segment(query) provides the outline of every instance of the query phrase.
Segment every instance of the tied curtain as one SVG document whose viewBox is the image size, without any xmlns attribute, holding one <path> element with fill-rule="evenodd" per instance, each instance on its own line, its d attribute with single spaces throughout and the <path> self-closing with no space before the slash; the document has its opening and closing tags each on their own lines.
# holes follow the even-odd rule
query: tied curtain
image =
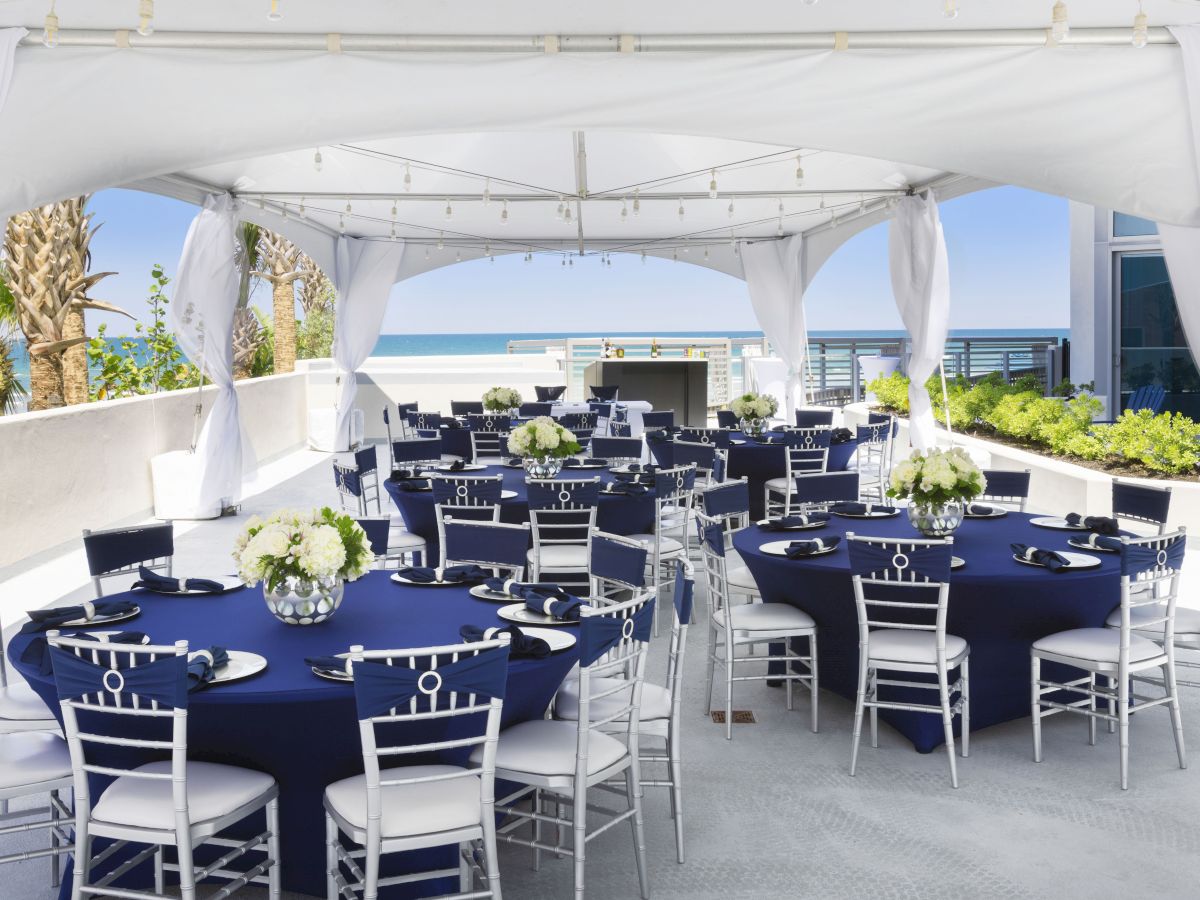
<svg viewBox="0 0 1200 900">
<path fill-rule="evenodd" d="M 350 429 L 357 387 L 357 371 L 366 361 L 377 342 L 390 292 L 397 279 L 405 250 L 405 242 L 375 241 L 342 237 L 337 244 L 334 283 L 338 294 L 333 353 L 338 372 L 339 386 L 337 390 L 334 441 L 335 450 L 350 449 Z"/>
<path fill-rule="evenodd" d="M 1200 366 L 1200 228 L 1159 223 L 1159 232 L 1169 275 L 1176 299 L 1176 306 L 1193 359 Z M 1200 175 L 1200 26 L 1176 26 L 1170 29 L 1179 44 L 1182 57 L 1194 154 L 1197 171 Z"/>
<path fill-rule="evenodd" d="M 776 353 L 787 367 L 784 402 L 786 410 L 786 424 L 793 424 L 797 392 L 803 400 L 802 374 L 807 345 L 807 336 L 804 306 L 803 235 L 795 235 L 784 240 L 755 242 L 745 245 L 741 251 L 743 271 L 756 317 Z"/>
<path fill-rule="evenodd" d="M 239 292 L 240 274 L 236 259 L 238 214 L 236 201 L 228 195 L 208 196 L 188 231 L 178 269 L 174 297 L 168 308 L 169 321 L 185 354 L 218 387 L 217 395 L 194 448 L 200 462 L 199 507 L 218 509 L 240 496 L 243 450 L 237 393 L 234 388 L 232 338 L 233 319 Z"/>
<path fill-rule="evenodd" d="M 25 28 L 0 28 L 0 111 L 3 110 L 12 81 L 15 57 L 18 42 L 28 34 Z"/>
<path fill-rule="evenodd" d="M 941 363 L 947 335 L 950 297 L 948 259 L 944 236 L 933 191 L 902 198 L 889 231 L 889 255 L 892 285 L 898 309 L 913 344 L 908 366 L 910 417 L 910 441 L 914 449 L 925 450 L 935 446 L 936 430 L 931 401 L 924 384 Z"/>
</svg>

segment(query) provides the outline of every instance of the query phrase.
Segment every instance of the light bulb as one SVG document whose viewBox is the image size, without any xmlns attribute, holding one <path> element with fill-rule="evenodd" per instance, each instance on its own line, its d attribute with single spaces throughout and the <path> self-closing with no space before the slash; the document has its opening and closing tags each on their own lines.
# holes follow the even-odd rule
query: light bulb
<svg viewBox="0 0 1200 900">
<path fill-rule="evenodd" d="M 301 196 L 299 207 L 299 216 L 302 220 L 307 218 L 307 214 L 305 206 L 305 198 Z"/>
<path fill-rule="evenodd" d="M 446 220 L 452 219 L 453 214 L 453 210 L 449 199 L 447 198 L 446 202 L 446 206 L 444 212 L 444 216 Z"/>
<path fill-rule="evenodd" d="M 632 205 L 633 213 L 637 217 L 640 213 L 640 189 L 635 188 L 634 196 Z"/>
<path fill-rule="evenodd" d="M 279 0 L 271 0 L 269 14 L 268 12 L 267 19 L 272 22 L 276 22 L 281 21 L 282 15 L 280 8 Z"/>
<path fill-rule="evenodd" d="M 826 198 L 823 193 L 820 197 L 819 209 L 823 211 L 826 207 Z"/>
<path fill-rule="evenodd" d="M 282 217 L 285 221 L 289 219 L 289 210 L 287 204 L 283 203 L 281 206 L 281 213 Z"/>
<path fill-rule="evenodd" d="M 343 235 L 345 234 L 346 228 L 345 219 L 343 215 L 339 214 L 339 233 Z"/>
<path fill-rule="evenodd" d="M 711 178 L 708 191 L 710 199 L 716 199 L 718 195 L 718 187 L 714 168 L 710 173 Z"/>
<path fill-rule="evenodd" d="M 502 210 L 500 216 L 500 225 L 507 225 L 509 217 L 508 206 L 508 202 L 506 198 L 502 203 Z"/>
<path fill-rule="evenodd" d="M 556 209 L 556 218 L 562 221 L 564 214 L 564 209 L 565 205 L 563 196 L 559 195 L 557 208 Z"/>
<path fill-rule="evenodd" d="M 323 158 L 320 150 L 318 147 L 314 154 L 313 163 L 316 171 L 321 173 L 323 166 Z"/>
<path fill-rule="evenodd" d="M 490 202 L 491 198 L 490 183 L 490 178 L 485 180 L 485 186 L 482 195 L 482 201 L 484 206 L 487 206 Z"/>
<path fill-rule="evenodd" d="M 646 251 L 642 250 L 640 255 L 641 257 L 641 261 L 642 265 L 645 265 L 646 261 Z"/>
<path fill-rule="evenodd" d="M 623 197 L 620 215 L 620 220 L 622 224 L 626 224 L 628 219 L 629 212 L 627 202 Z"/>
<path fill-rule="evenodd" d="M 564 208 L 564 212 L 563 219 L 564 223 L 570 225 L 572 222 L 572 214 L 570 205 L 566 204 Z"/>
<path fill-rule="evenodd" d="M 735 198 L 731 196 L 729 204 L 727 208 L 728 217 L 731 218 L 735 215 Z"/>
<path fill-rule="evenodd" d="M 394 220 L 398 217 L 398 201 L 393 199 L 393 203 L 390 212 L 391 218 Z"/>
<path fill-rule="evenodd" d="M 730 233 L 729 242 L 730 246 L 736 248 L 736 240 L 735 235 L 733 230 L 731 229 Z"/>
<path fill-rule="evenodd" d="M 815 6 L 819 0 L 802 0 L 803 5 L 810 6 Z"/>
<path fill-rule="evenodd" d="M 489 255 L 489 264 L 493 264 L 494 266 L 495 258 L 495 257 Z"/>
<path fill-rule="evenodd" d="M 1064 42 L 1069 37 L 1069 30 L 1068 11 L 1065 3 L 1061 0 L 1057 0 L 1052 11 L 1052 19 L 1051 34 L 1054 41 L 1058 43 Z"/>
<path fill-rule="evenodd" d="M 569 258 L 568 259 L 568 266 L 572 268 L 574 264 L 573 257 Z"/>
<path fill-rule="evenodd" d="M 776 235 L 777 237 L 781 237 L 784 235 L 783 222 L 781 218 L 777 224 Z"/>
<path fill-rule="evenodd" d="M 1139 10 L 1134 20 L 1132 39 L 1132 45 L 1136 48 L 1142 48 L 1146 46 L 1148 42 L 1148 24 L 1147 17 L 1139 2 Z"/>
<path fill-rule="evenodd" d="M 485 242 L 484 254 L 489 256 L 491 255 L 490 242 Z"/>
<path fill-rule="evenodd" d="M 431 254 L 428 246 L 426 246 L 424 253 L 424 259 L 428 262 L 431 258 Z"/>
<path fill-rule="evenodd" d="M 405 172 L 403 181 L 404 191 L 411 191 L 412 179 L 410 165 L 407 161 L 405 164 Z"/>
<path fill-rule="evenodd" d="M 395 226 L 393 225 L 390 230 L 390 238 L 393 242 L 397 240 L 397 235 Z"/>
<path fill-rule="evenodd" d="M 265 210 L 265 197 L 260 194 L 258 201 L 258 206 L 259 210 Z"/>
<path fill-rule="evenodd" d="M 677 249 L 672 249 L 672 261 L 678 263 L 678 253 Z"/>
<path fill-rule="evenodd" d="M 436 248 L 438 251 L 442 251 L 444 248 L 444 232 L 439 231 L 439 236 L 437 241 Z"/>
<path fill-rule="evenodd" d="M 703 257 L 705 261 L 709 261 L 709 250 L 707 246 L 704 249 Z"/>
<path fill-rule="evenodd" d="M 679 206 L 677 212 L 679 220 L 683 221 L 685 217 L 685 210 L 682 198 L 679 198 Z"/>
<path fill-rule="evenodd" d="M 462 261 L 462 257 L 461 250 L 457 250 L 456 253 L 456 262 L 460 262 Z"/>
<path fill-rule="evenodd" d="M 567 263 L 566 257 L 564 256 L 561 261 L 561 265 L 562 267 L 566 267 Z"/>
<path fill-rule="evenodd" d="M 955 19 L 958 15 L 958 4 L 957 0 L 945 0 L 943 12 L 944 17 L 948 19 Z"/>
<path fill-rule="evenodd" d="M 54 4 L 52 1 L 50 9 L 45 18 L 42 42 L 46 48 L 53 48 L 58 46 L 59 19 L 56 14 Z"/>
<path fill-rule="evenodd" d="M 797 167 L 795 173 L 796 187 L 803 187 L 805 175 L 802 165 L 802 157 L 798 154 L 796 158 Z"/>
<path fill-rule="evenodd" d="M 137 30 L 138 34 L 144 37 L 151 36 L 154 32 L 153 24 L 154 8 L 154 0 L 140 0 L 139 9 L 139 24 Z"/>
<path fill-rule="evenodd" d="M 351 202 L 348 197 L 347 200 L 344 211 L 346 215 L 352 215 L 352 207 Z"/>
<path fill-rule="evenodd" d="M 781 218 L 783 217 L 785 211 L 784 204 L 781 198 L 778 199 L 777 209 L 778 213 Z"/>
</svg>

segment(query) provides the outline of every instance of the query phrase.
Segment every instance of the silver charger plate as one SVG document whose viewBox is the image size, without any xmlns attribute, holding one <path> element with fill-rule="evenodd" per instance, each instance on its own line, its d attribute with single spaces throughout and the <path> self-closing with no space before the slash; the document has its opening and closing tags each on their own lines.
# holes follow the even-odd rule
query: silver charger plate
<svg viewBox="0 0 1200 900">
<path fill-rule="evenodd" d="M 209 684 L 221 684 L 241 680 L 257 674 L 265 670 L 268 664 L 267 659 L 259 654 L 245 651 L 229 650 L 228 654 L 229 660 L 227 664 L 216 670 Z"/>
<path fill-rule="evenodd" d="M 1000 508 L 994 508 L 992 512 L 987 514 L 975 513 L 967 512 L 964 514 L 965 518 L 978 519 L 991 519 L 1004 517 L 1008 515 L 1008 510 Z"/>
<path fill-rule="evenodd" d="M 1067 560 L 1068 564 L 1065 568 L 1069 570 L 1088 569 L 1100 566 L 1102 562 L 1099 558 L 1084 554 L 1067 551 L 1054 551 Z M 1022 564 L 1042 568 L 1046 568 L 1042 564 L 1028 560 L 1014 554 L 1013 559 Z"/>
<path fill-rule="evenodd" d="M 610 467 L 609 471 L 616 474 L 638 474 L 640 475 L 651 474 L 655 473 L 648 473 L 641 470 L 640 468 L 636 471 L 631 470 L 628 464 L 620 466 Z"/>
<path fill-rule="evenodd" d="M 354 680 L 353 675 L 345 672 L 313 666 L 311 670 L 315 676 L 338 683 L 353 683 Z M 338 656 L 343 656 L 343 654 L 338 654 Z"/>
<path fill-rule="evenodd" d="M 501 490 L 500 496 L 502 500 L 507 499 L 512 499 L 518 497 L 518 492 L 513 490 Z"/>
<path fill-rule="evenodd" d="M 731 445 L 743 445 L 748 442 L 744 439 L 732 439 L 731 437 L 730 442 Z"/>
<path fill-rule="evenodd" d="M 215 595 L 213 591 L 198 590 L 176 591 L 161 590 L 143 586 L 136 589 L 165 596 L 198 596 Z M 221 576 L 216 578 L 206 579 L 221 584 L 223 588 L 222 593 L 231 591 L 244 586 L 241 580 L 235 576 Z"/>
<path fill-rule="evenodd" d="M 460 468 L 454 468 L 450 465 L 441 465 L 436 467 L 436 471 L 443 473 L 447 473 L 454 474 L 463 472 L 478 471 L 486 470 L 487 466 L 475 463 L 469 463 Z"/>
<path fill-rule="evenodd" d="M 1041 516 L 1030 519 L 1030 523 L 1035 526 L 1055 530 L 1080 531 L 1086 531 L 1089 529 L 1084 525 L 1070 525 L 1065 518 L 1050 516 Z"/>
<path fill-rule="evenodd" d="M 760 550 L 765 553 L 771 555 L 786 557 L 786 549 L 793 541 L 775 541 L 761 545 Z M 822 556 L 833 552 L 840 548 L 840 542 L 838 546 L 828 547 L 822 550 L 807 554 L 801 558 L 805 559 L 818 556 Z"/>
<path fill-rule="evenodd" d="M 607 464 L 588 463 L 569 466 L 564 466 L 561 471 L 560 475 L 568 473 L 573 470 L 589 471 L 594 470 L 603 470 L 608 468 Z"/>
<path fill-rule="evenodd" d="M 828 526 L 829 521 L 823 521 L 819 522 L 813 522 L 806 525 L 793 525 L 781 528 L 772 529 L 778 531 L 790 531 L 811 530 Z M 761 526 L 769 524 L 770 519 L 763 519 L 755 523 Z"/>
<path fill-rule="evenodd" d="M 524 602 L 519 602 L 501 608 L 496 612 L 500 618 L 523 626 L 530 625 L 550 626 L 557 627 L 578 625 L 578 621 L 569 621 L 557 619 L 547 615 L 529 610 Z"/>
<path fill-rule="evenodd" d="M 1120 549 L 1111 549 L 1099 547 L 1095 547 L 1087 544 L 1085 540 L 1078 538 L 1069 538 L 1067 542 L 1071 546 L 1091 552 L 1114 554 L 1120 554 Z"/>
<path fill-rule="evenodd" d="M 526 637 L 539 638 L 547 642 L 552 652 L 556 652 L 570 648 L 577 643 L 577 638 L 573 633 L 549 628 L 537 627 L 522 627 L 521 631 Z"/>
<path fill-rule="evenodd" d="M 895 509 L 889 512 L 881 510 L 872 510 L 871 512 L 862 514 L 831 511 L 833 515 L 853 519 L 875 519 L 890 518 L 900 515 L 900 509 Z"/>
<path fill-rule="evenodd" d="M 132 610 L 125 613 L 106 616 L 97 616 L 91 619 L 82 618 L 63 623 L 62 628 L 73 628 L 89 630 L 93 627 L 130 620 L 141 613 L 140 607 L 135 606 Z"/>
<path fill-rule="evenodd" d="M 957 556 L 952 556 L 951 561 L 951 570 L 956 569 L 964 567 L 966 563 L 965 559 Z"/>
<path fill-rule="evenodd" d="M 390 580 L 395 583 L 408 586 L 425 587 L 464 587 L 469 582 L 459 581 L 441 581 L 427 582 L 413 581 L 403 577 L 398 572 L 392 574 Z"/>
<path fill-rule="evenodd" d="M 500 602 L 511 603 L 514 599 L 512 595 L 502 592 L 493 591 L 483 584 L 479 584 L 470 588 L 469 594 L 475 598 L 492 602 Z"/>
</svg>

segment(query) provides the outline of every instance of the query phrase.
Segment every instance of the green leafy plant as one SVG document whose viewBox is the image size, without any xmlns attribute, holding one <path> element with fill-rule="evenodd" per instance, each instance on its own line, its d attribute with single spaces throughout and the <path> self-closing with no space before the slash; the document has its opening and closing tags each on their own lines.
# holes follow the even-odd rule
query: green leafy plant
<svg viewBox="0 0 1200 900">
<path fill-rule="evenodd" d="M 297 331 L 297 351 L 299 359 L 318 359 L 331 357 L 334 335 L 335 316 L 332 307 L 328 308 L 317 308 L 309 311 L 304 319 L 298 322 Z"/>
<path fill-rule="evenodd" d="M 1139 461 L 1151 470 L 1171 474 L 1193 473 L 1200 462 L 1200 425 L 1180 413 L 1163 413 L 1156 415 L 1144 409 L 1136 412 L 1126 410 L 1113 424 L 1096 428 L 1095 438 L 1104 445 L 1108 453 Z"/>
</svg>

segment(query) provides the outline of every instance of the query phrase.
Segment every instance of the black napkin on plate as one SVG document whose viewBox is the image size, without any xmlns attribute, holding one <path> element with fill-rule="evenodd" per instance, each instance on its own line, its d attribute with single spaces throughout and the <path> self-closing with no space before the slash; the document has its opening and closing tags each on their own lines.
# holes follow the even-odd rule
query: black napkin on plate
<svg viewBox="0 0 1200 900">
<path fill-rule="evenodd" d="M 455 418 L 451 417 L 441 417 L 441 427 L 452 430 L 457 429 L 462 429 L 464 426 L 462 422 Z"/>
<path fill-rule="evenodd" d="M 555 583 L 539 583 L 523 582 L 511 579 L 505 579 L 490 577 L 484 580 L 484 586 L 493 592 L 507 594 L 516 598 L 524 598 L 529 590 L 536 591 L 546 596 L 560 595 L 564 597 L 570 596 Z"/>
<path fill-rule="evenodd" d="M 24 634 L 40 632 L 58 628 L 77 619 L 86 619 L 90 621 L 96 618 L 127 614 L 137 609 L 137 604 L 130 600 L 107 600 L 99 599 L 89 603 L 48 609 L 34 610 L 26 613 L 32 621 L 23 626 L 20 633 Z"/>
<path fill-rule="evenodd" d="M 830 512 L 857 516 L 866 515 L 873 512 L 881 512 L 891 514 L 897 512 L 895 507 L 879 504 L 856 502 L 839 502 L 831 505 Z"/>
<path fill-rule="evenodd" d="M 790 559 L 798 559 L 813 555 L 837 546 L 841 540 L 839 536 L 831 536 L 821 539 L 804 540 L 791 542 L 785 549 L 786 556 Z"/>
<path fill-rule="evenodd" d="M 39 636 L 33 639 L 22 653 L 20 659 L 22 663 L 37 667 L 39 674 L 44 676 L 53 673 L 47 638 Z M 122 644 L 145 644 L 150 642 L 146 633 L 129 631 L 131 632 L 118 632 L 108 635 L 99 636 L 83 632 L 75 632 L 64 636 L 74 639 L 95 641 L 99 643 Z"/>
<path fill-rule="evenodd" d="M 643 472 L 613 472 L 614 481 L 625 483 L 632 483 L 653 484 L 653 473 Z"/>
<path fill-rule="evenodd" d="M 992 515 L 997 511 L 997 507 L 986 504 L 976 503 L 967 503 L 965 513 L 969 516 L 988 516 Z"/>
<path fill-rule="evenodd" d="M 1120 532 L 1119 524 L 1114 518 L 1099 516 L 1091 516 L 1085 517 L 1075 513 L 1070 513 L 1064 518 L 1069 525 L 1077 527 L 1081 525 L 1094 533 L 1107 536 L 1119 536 Z"/>
<path fill-rule="evenodd" d="M 826 513 L 813 513 L 809 514 L 799 514 L 782 517 L 773 517 L 757 524 L 760 529 L 768 531 L 781 531 L 802 526 L 807 526 L 819 522 L 828 522 L 832 517 Z"/>
<path fill-rule="evenodd" d="M 544 614 L 563 621 L 579 621 L 581 608 L 586 605 L 581 599 L 568 595 L 562 600 L 557 595 L 547 596 L 531 590 L 526 595 L 526 607 L 531 611 Z"/>
<path fill-rule="evenodd" d="M 831 435 L 831 444 L 841 444 L 851 442 L 854 438 L 854 434 L 849 429 L 843 428 L 837 428 L 832 430 Z"/>
<path fill-rule="evenodd" d="M 1073 540 L 1081 540 L 1088 546 L 1095 549 L 1113 552 L 1120 552 L 1124 546 L 1124 542 L 1119 538 L 1100 534 L 1092 532 L 1085 538 L 1077 538 Z"/>
<path fill-rule="evenodd" d="M 403 492 L 417 492 L 426 490 L 430 487 L 430 483 L 428 479 L 407 479 L 396 482 L 397 489 Z"/>
<path fill-rule="evenodd" d="M 648 464 L 632 463 L 625 467 L 626 473 L 655 474 L 661 467 L 655 464 Z"/>
<path fill-rule="evenodd" d="M 1069 561 L 1055 551 L 1043 550 L 1021 543 L 1011 543 L 1011 548 L 1014 555 L 1026 560 L 1043 566 L 1053 572 L 1059 572 L 1069 568 Z"/>
<path fill-rule="evenodd" d="M 173 593 L 185 591 L 198 591 L 209 594 L 215 594 L 224 593 L 225 587 L 219 582 L 207 579 L 180 579 L 163 575 L 140 565 L 139 570 L 139 580 L 133 583 L 132 588 L 142 588 L 153 591 Z"/>
<path fill-rule="evenodd" d="M 544 659 L 551 654 L 551 648 L 544 639 L 525 635 L 517 626 L 483 628 L 479 626 L 467 624 L 460 627 L 460 636 L 464 641 L 471 642 L 496 639 L 502 634 L 508 634 L 510 638 L 510 658 Z"/>
<path fill-rule="evenodd" d="M 449 471 L 454 472 L 463 471 L 467 464 L 463 459 L 458 459 L 445 466 Z"/>
<path fill-rule="evenodd" d="M 480 581 L 491 576 L 487 570 L 472 564 L 447 567 L 443 569 L 428 567 L 407 567 L 399 569 L 396 574 L 414 583 L 462 583 L 470 581 Z"/>
<path fill-rule="evenodd" d="M 303 662 L 311 668 L 333 673 L 352 674 L 350 656 L 343 657 L 333 656 L 320 656 L 318 657 L 306 657 Z"/>
<path fill-rule="evenodd" d="M 222 647 L 214 646 L 204 650 L 194 651 L 189 654 L 187 670 L 190 692 L 199 689 L 211 682 L 217 671 L 228 664 L 229 658 L 227 650 Z"/>
<path fill-rule="evenodd" d="M 782 436 L 775 436 L 768 434 L 751 437 L 751 439 L 760 444 L 766 444 L 770 445 L 783 444 L 785 440 Z"/>
<path fill-rule="evenodd" d="M 611 494 L 617 494 L 631 496 L 640 496 L 646 494 L 649 489 L 647 485 L 634 482 L 620 481 L 616 481 L 606 485 L 602 493 Z"/>
<path fill-rule="evenodd" d="M 581 459 L 573 457 L 569 457 L 564 462 L 564 468 L 575 467 L 583 465 L 594 466 L 608 466 L 608 460 L 596 458 L 587 458 Z"/>
<path fill-rule="evenodd" d="M 506 464 L 510 467 L 523 467 L 524 463 L 523 457 L 515 456 L 508 458 Z"/>
<path fill-rule="evenodd" d="M 422 480 L 426 480 L 421 474 L 422 469 L 415 468 L 400 468 L 392 470 L 390 480 L 399 482 L 401 481 L 417 479 Z"/>
</svg>

